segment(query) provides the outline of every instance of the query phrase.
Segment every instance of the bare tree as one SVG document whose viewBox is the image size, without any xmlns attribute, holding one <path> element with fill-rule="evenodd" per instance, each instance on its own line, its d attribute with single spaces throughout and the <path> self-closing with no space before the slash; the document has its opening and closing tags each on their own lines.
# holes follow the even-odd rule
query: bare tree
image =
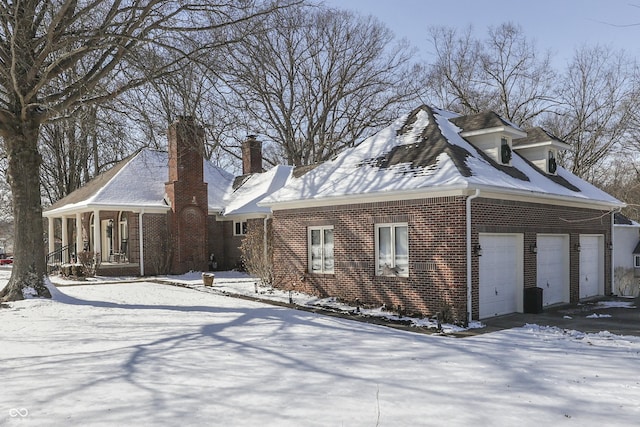
<svg viewBox="0 0 640 427">
<path fill-rule="evenodd" d="M 605 162 L 615 148 L 620 148 L 629 136 L 632 120 L 637 113 L 635 105 L 638 94 L 633 75 L 634 68 L 623 52 L 615 52 L 600 46 L 582 48 L 577 50 L 562 79 L 559 97 L 560 102 L 555 115 L 545 123 L 546 127 L 571 145 L 571 150 L 565 152 L 561 160 L 575 174 L 591 181 L 601 180 L 600 174 L 609 170 Z"/>
<path fill-rule="evenodd" d="M 602 174 L 596 184 L 601 188 L 618 199 L 626 202 L 627 206 L 622 209 L 622 213 L 628 217 L 636 221 L 640 221 L 640 162 L 630 156 L 629 153 L 619 153 L 608 158 L 606 162 L 608 173 Z"/>
<path fill-rule="evenodd" d="M 227 59 L 223 75 L 235 98 L 227 98 L 230 104 L 245 115 L 243 121 L 255 133 L 266 135 L 277 147 L 270 161 L 274 163 L 286 162 L 293 165 L 305 165 L 329 159 L 344 148 L 352 145 L 366 132 L 388 122 L 396 113 L 395 109 L 403 102 L 408 102 L 417 95 L 409 88 L 410 52 L 405 44 L 393 44 L 393 34 L 373 17 L 359 17 L 350 12 L 313 8 L 300 7 L 282 10 L 260 23 L 259 32 L 244 38 L 241 44 L 226 52 Z"/>
<path fill-rule="evenodd" d="M 130 123 L 124 115 L 112 108 L 110 103 L 100 105 L 90 105 L 76 110 L 73 115 L 43 124 L 41 131 L 39 149 L 43 159 L 41 170 L 41 184 L 45 203 L 53 203 L 67 195 L 101 173 L 136 149 L 132 135 Z"/>
<path fill-rule="evenodd" d="M 69 112 L 110 99 L 159 75 L 171 72 L 183 59 L 191 57 L 206 49 L 228 43 L 223 30 L 233 24 L 246 22 L 268 11 L 263 8 L 255 9 L 253 2 L 181 2 L 165 0 L 134 0 L 126 2 L 102 0 L 57 0 L 44 2 L 36 0 L 7 1 L 0 0 L 0 133 L 8 159 L 8 178 L 13 197 L 13 214 L 15 222 L 15 262 L 9 283 L 0 294 L 4 300 L 23 299 L 23 289 L 32 288 L 38 296 L 50 296 L 44 282 L 46 271 L 44 256 L 42 213 L 39 169 L 43 160 L 37 146 L 42 124 Z M 143 60 L 149 50 L 179 51 L 180 55 L 168 62 L 148 66 Z M 187 50 L 190 45 L 182 42 L 202 29 L 217 30 L 217 37 L 198 45 L 198 51 Z M 71 68 L 79 73 L 72 81 L 61 78 Z"/>
<path fill-rule="evenodd" d="M 460 36 L 455 29 L 444 27 L 435 27 L 430 29 L 430 37 L 434 50 L 434 61 L 430 66 L 428 79 L 429 97 L 433 103 L 443 108 L 463 114 L 471 114 L 489 109 L 492 102 L 489 83 L 483 74 L 482 65 L 482 43 L 473 37 L 472 27 L 468 27 Z"/>
<path fill-rule="evenodd" d="M 130 124 L 144 136 L 144 145 L 164 150 L 166 142 L 165 134 L 167 123 L 171 123 L 180 115 L 190 115 L 200 121 L 205 131 L 205 157 L 226 169 L 233 169 L 239 162 L 236 147 L 246 135 L 246 130 L 239 126 L 235 112 L 225 101 L 225 94 L 219 89 L 224 86 L 217 77 L 198 62 L 194 61 L 186 64 L 174 73 L 156 80 L 145 86 L 129 92 L 120 98 L 122 109 L 127 111 Z M 213 56 L 209 54 L 208 61 Z"/>
<path fill-rule="evenodd" d="M 470 26 L 461 35 L 455 30 L 441 27 L 433 28 L 430 34 L 435 56 L 429 76 L 430 97 L 445 108 L 464 114 L 476 113 L 485 110 L 493 110 L 518 124 L 531 125 L 554 105 L 553 99 L 555 74 L 550 65 L 550 53 L 539 54 L 534 44 L 525 37 L 520 27 L 510 23 L 506 23 L 490 29 L 485 40 L 476 39 Z"/>
</svg>

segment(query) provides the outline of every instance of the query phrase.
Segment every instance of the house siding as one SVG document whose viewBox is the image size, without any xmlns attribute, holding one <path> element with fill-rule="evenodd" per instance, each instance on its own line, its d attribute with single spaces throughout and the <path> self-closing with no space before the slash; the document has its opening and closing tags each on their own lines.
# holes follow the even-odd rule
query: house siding
<svg viewBox="0 0 640 427">
<path fill-rule="evenodd" d="M 274 272 L 276 283 L 284 287 L 311 293 L 321 296 L 334 296 L 354 305 L 358 299 L 361 304 L 376 306 L 384 305 L 390 309 L 421 315 L 430 315 L 446 308 L 454 309 L 456 316 L 460 316 L 466 299 L 465 224 L 465 199 L 461 196 L 440 198 L 327 207 L 319 209 L 308 209 L 275 211 L 273 218 L 274 252 Z M 409 277 L 376 276 L 374 255 L 375 231 L 376 223 L 407 222 L 409 229 Z M 334 274 L 313 274 L 308 272 L 307 253 L 307 226 L 334 225 L 334 253 L 335 263 Z"/>
<path fill-rule="evenodd" d="M 466 196 L 454 196 L 414 200 L 273 211 L 273 251 L 275 284 L 280 287 L 306 292 L 323 297 L 332 296 L 349 303 L 373 306 L 384 306 L 395 311 L 430 316 L 447 311 L 456 319 L 463 320 L 467 311 L 466 228 Z M 603 234 L 606 242 L 610 242 L 610 216 L 606 211 L 561 207 L 538 204 L 478 198 L 472 201 L 472 246 L 479 243 L 478 233 L 515 233 L 524 235 L 523 269 L 525 287 L 536 287 L 536 255 L 527 250 L 536 240 L 538 233 L 554 233 L 569 234 L 572 248 L 582 234 Z M 375 276 L 375 223 L 407 222 L 409 229 L 409 277 Z M 313 274 L 308 272 L 307 249 L 307 226 L 332 225 L 334 229 L 334 274 Z M 579 253 L 572 250 L 570 256 L 570 296 L 572 302 L 578 301 L 579 291 Z M 472 284 L 473 318 L 479 316 L 478 257 L 472 257 Z M 610 293 L 610 251 L 605 249 L 605 293 Z"/>
</svg>

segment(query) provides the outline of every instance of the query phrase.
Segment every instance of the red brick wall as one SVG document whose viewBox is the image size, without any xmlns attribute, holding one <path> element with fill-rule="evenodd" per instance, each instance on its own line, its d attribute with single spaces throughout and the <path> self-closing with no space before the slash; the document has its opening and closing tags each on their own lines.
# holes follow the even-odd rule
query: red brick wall
<svg viewBox="0 0 640 427">
<path fill-rule="evenodd" d="M 465 244 L 465 227 L 464 198 L 451 197 L 408 201 L 339 206 L 314 209 L 275 211 L 273 216 L 274 246 L 274 269 L 277 283 L 284 287 L 291 287 L 322 296 L 333 296 L 352 303 L 357 299 L 364 305 L 385 305 L 390 308 L 427 315 L 433 314 L 447 306 L 457 309 L 465 305 L 466 293 L 464 252 Z M 407 222 L 409 226 L 409 277 L 383 277 L 375 275 L 374 245 L 375 223 Z M 312 274 L 307 272 L 307 226 L 334 225 L 334 237 L 335 274 Z"/>
<path fill-rule="evenodd" d="M 223 234 L 224 224 L 229 222 L 227 221 L 217 221 L 215 216 L 210 215 L 207 220 L 208 240 L 208 255 L 214 254 L 219 270 L 224 270 L 226 266 L 225 262 L 224 239 Z"/>
<path fill-rule="evenodd" d="M 209 243 L 209 253 L 214 253 L 217 262 L 219 270 L 228 270 L 241 267 L 241 256 L 240 245 L 244 236 L 234 236 L 234 221 L 216 221 L 215 217 L 211 216 L 208 221 Z M 258 221 L 262 228 L 262 219 L 258 220 L 248 220 L 248 226 L 254 222 Z"/>
<path fill-rule="evenodd" d="M 416 200 L 275 211 L 273 217 L 274 271 L 277 285 L 286 288 L 293 288 L 321 296 L 334 296 L 351 303 L 358 299 L 361 303 L 374 306 L 401 307 L 403 311 L 431 315 L 449 308 L 456 319 L 463 320 L 466 312 L 466 227 L 465 196 Z M 473 221 L 472 244 L 478 244 L 478 233 L 524 233 L 525 249 L 536 240 L 536 233 L 571 233 L 571 248 L 580 233 L 605 234 L 605 241 L 610 241 L 610 216 L 598 211 L 485 199 L 479 198 L 472 202 Z M 407 222 L 409 226 L 409 278 L 375 276 L 374 243 L 375 223 Z M 334 225 L 335 274 L 312 274 L 308 272 L 307 251 L 307 226 Z M 524 250 L 524 268 L 525 286 L 535 286 L 536 255 Z M 578 300 L 578 257 L 571 251 L 571 299 Z M 472 257 L 472 269 L 474 317 L 478 317 L 478 258 Z M 605 283 L 609 283 L 610 252 L 605 250 Z"/>
<path fill-rule="evenodd" d="M 242 253 L 240 249 L 244 236 L 240 235 L 238 236 L 234 235 L 234 221 L 220 221 L 215 228 L 215 232 L 221 234 L 216 234 L 216 239 L 220 241 L 217 245 L 222 251 L 216 253 L 216 259 L 218 259 L 218 253 L 221 255 L 218 264 L 219 269 L 242 269 Z M 247 220 L 247 228 L 258 227 L 263 230 L 263 219 L 251 219 Z M 211 225 L 209 230 L 212 230 Z"/>
<path fill-rule="evenodd" d="M 143 224 L 144 266 L 144 272 L 147 276 L 151 275 L 166 274 L 170 272 L 171 261 L 174 255 L 174 248 L 172 242 L 173 241 L 168 223 L 168 214 L 142 214 Z"/>
<path fill-rule="evenodd" d="M 536 242 L 537 234 L 568 234 L 570 239 L 570 302 L 577 302 L 579 298 L 579 253 L 574 249 L 579 240 L 580 234 L 603 234 L 605 243 L 604 256 L 604 272 L 605 294 L 611 294 L 611 251 L 607 249 L 607 242 L 611 242 L 611 217 L 610 212 L 585 209 L 478 198 L 472 202 L 473 224 L 472 231 L 473 245 L 477 244 L 478 233 L 524 233 L 524 287 L 535 287 L 537 274 L 537 255 L 529 251 L 530 245 Z M 474 316 L 478 316 L 478 267 L 477 258 L 474 258 L 473 269 L 473 294 Z"/>
</svg>

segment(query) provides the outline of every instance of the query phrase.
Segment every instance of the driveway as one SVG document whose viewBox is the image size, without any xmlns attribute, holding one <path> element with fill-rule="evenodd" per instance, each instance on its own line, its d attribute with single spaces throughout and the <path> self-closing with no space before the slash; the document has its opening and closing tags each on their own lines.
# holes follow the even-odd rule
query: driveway
<svg viewBox="0 0 640 427">
<path fill-rule="evenodd" d="M 604 297 L 576 304 L 555 306 L 546 308 L 539 314 L 518 313 L 482 320 L 486 327 L 478 330 L 470 330 L 473 332 L 482 333 L 522 326 L 526 324 L 537 324 L 541 326 L 555 326 L 565 329 L 571 329 L 591 333 L 606 331 L 619 335 L 629 335 L 640 336 L 640 297 L 636 298 Z"/>
</svg>

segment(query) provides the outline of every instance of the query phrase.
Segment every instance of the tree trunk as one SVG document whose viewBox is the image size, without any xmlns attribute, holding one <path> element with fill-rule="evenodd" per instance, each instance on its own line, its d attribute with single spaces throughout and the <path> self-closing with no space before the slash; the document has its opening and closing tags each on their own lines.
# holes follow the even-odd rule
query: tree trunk
<svg viewBox="0 0 640 427">
<path fill-rule="evenodd" d="M 39 171 L 41 162 L 41 157 L 37 148 L 37 144 L 40 127 L 38 121 L 27 121 L 4 137 L 8 161 L 7 175 L 13 197 L 13 211 L 15 232 L 14 259 L 11 277 L 8 284 L 0 293 L 0 300 L 5 301 L 21 300 L 29 295 L 50 298 L 50 293 L 44 284 L 46 273 L 45 248 L 43 239 L 44 233 L 41 202 L 40 177 Z"/>
</svg>

